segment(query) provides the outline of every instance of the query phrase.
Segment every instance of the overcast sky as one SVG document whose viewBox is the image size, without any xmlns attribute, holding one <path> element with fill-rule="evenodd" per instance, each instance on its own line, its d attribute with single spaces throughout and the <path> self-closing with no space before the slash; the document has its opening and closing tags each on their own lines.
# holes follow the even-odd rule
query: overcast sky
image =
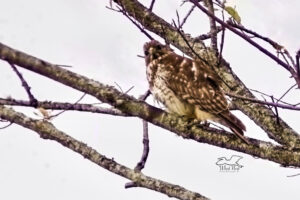
<svg viewBox="0 0 300 200">
<path fill-rule="evenodd" d="M 146 91 L 148 86 L 146 79 L 144 60 L 136 56 L 142 54 L 142 45 L 149 40 L 122 15 L 105 8 L 109 1 L 97 0 L 82 1 L 78 0 L 29 0 L 25 1 L 15 0 L 0 0 L 0 42 L 53 63 L 73 66 L 70 70 L 110 85 L 120 85 L 124 91 L 134 86 L 130 93 L 136 97 Z M 256 199 L 299 199 L 300 194 L 299 190 L 300 176 L 288 179 L 287 175 L 299 174 L 299 170 L 281 167 L 277 164 L 243 154 L 180 138 L 166 130 L 150 125 L 150 153 L 144 173 L 159 179 L 183 186 L 215 200 Z M 37 200 L 70 199 L 76 200 L 87 199 L 91 200 L 106 199 L 147 199 L 167 200 L 167 196 L 148 190 L 140 188 L 124 189 L 124 185 L 128 181 L 99 167 L 73 152 L 52 141 L 42 140 L 36 133 L 14 125 L 0 131 L 0 199 L 10 200 L 25 199 Z M 86 113 L 66 112 L 52 121 L 56 127 L 79 140 L 83 141 L 108 157 L 113 158 L 118 162 L 133 168 L 140 157 L 142 150 L 142 121 L 131 118 L 120 118 L 104 115 Z M 295 0 L 280 1 L 242 0 L 227 0 L 231 5 L 235 6 L 241 16 L 243 25 L 277 41 L 287 48 L 293 56 L 300 47 L 299 1 Z M 242 40 L 226 31 L 224 57 L 248 87 L 279 97 L 294 83 L 287 72 L 278 65 Z M 32 88 L 33 94 L 40 100 L 52 100 L 74 102 L 80 98 L 81 93 L 25 70 L 20 69 Z M 0 97 L 13 97 L 27 100 L 27 96 L 18 79 L 7 63 L 0 61 Z M 176 18 L 176 8 L 182 17 L 190 7 L 189 3 L 180 8 L 181 1 L 157 1 L 153 10 L 169 22 Z M 184 27 L 185 32 L 196 36 L 209 31 L 206 16 L 197 11 L 192 16 Z M 244 167 L 237 173 L 221 173 L 216 163 L 219 157 L 229 157 L 233 155 L 243 156 L 240 162 Z M 244 115 L 239 112 L 235 112 L 247 126 L 246 135 L 261 139 L 267 139 L 266 134 Z M 279 110 L 280 116 L 297 131 L 300 131 L 299 112 Z M 299 90 L 294 90 L 284 99 L 293 103 L 300 102 Z M 16 108 L 32 117 L 38 118 L 34 109 Z M 87 97 L 82 102 L 94 103 L 98 102 L 95 98 Z M 148 103 L 155 105 L 150 97 Z M 149 1 L 142 1 L 145 5 L 149 5 Z"/>
</svg>

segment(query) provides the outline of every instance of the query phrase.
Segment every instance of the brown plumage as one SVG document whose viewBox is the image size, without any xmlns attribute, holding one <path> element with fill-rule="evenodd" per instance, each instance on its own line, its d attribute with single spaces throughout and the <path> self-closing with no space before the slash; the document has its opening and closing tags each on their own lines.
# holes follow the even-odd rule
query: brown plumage
<svg viewBox="0 0 300 200">
<path fill-rule="evenodd" d="M 246 129 L 243 123 L 228 110 L 228 103 L 224 93 L 220 87 L 221 81 L 217 74 L 206 64 L 200 60 L 194 60 L 178 55 L 169 47 L 158 42 L 158 41 L 153 40 L 144 45 L 144 50 L 147 69 L 146 71 L 151 93 L 153 94 L 155 99 L 164 104 L 169 112 L 185 116 L 196 119 L 200 121 L 211 120 L 228 127 L 239 137 L 247 143 L 249 142 L 243 137 L 243 133 Z"/>
</svg>

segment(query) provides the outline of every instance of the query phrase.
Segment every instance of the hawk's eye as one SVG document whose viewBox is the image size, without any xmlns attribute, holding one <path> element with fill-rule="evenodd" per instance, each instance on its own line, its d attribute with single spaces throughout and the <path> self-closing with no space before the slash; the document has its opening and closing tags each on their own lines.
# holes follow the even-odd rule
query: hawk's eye
<svg viewBox="0 0 300 200">
<path fill-rule="evenodd" d="M 162 46 L 160 45 L 158 45 L 156 46 L 157 50 L 161 50 L 162 48 Z"/>
<path fill-rule="evenodd" d="M 144 53 L 147 57 L 149 54 L 149 52 L 148 51 L 144 51 Z"/>
</svg>

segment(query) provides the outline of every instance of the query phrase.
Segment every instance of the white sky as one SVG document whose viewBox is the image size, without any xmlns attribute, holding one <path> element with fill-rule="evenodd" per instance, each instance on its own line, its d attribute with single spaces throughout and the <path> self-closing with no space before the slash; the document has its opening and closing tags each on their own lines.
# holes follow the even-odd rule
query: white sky
<svg viewBox="0 0 300 200">
<path fill-rule="evenodd" d="M 50 1 L 30 0 L 25 1 L 15 0 L 0 0 L 0 42 L 53 63 L 71 65 L 70 69 L 106 84 L 115 85 L 115 81 L 125 90 L 134 86 L 130 94 L 137 96 L 147 90 L 144 61 L 136 56 L 142 53 L 142 46 L 148 40 L 124 16 L 106 9 L 109 1 L 54 0 Z M 281 167 L 277 164 L 252 157 L 244 154 L 186 140 L 160 128 L 150 125 L 150 155 L 143 173 L 175 184 L 179 184 L 191 190 L 196 191 L 214 200 L 257 199 L 298 199 L 300 194 L 299 189 L 300 177 L 289 178 L 285 176 L 299 173 L 298 170 Z M 170 199 L 166 196 L 143 188 L 124 189 L 124 184 L 128 181 L 101 168 L 55 142 L 40 139 L 37 134 L 15 125 L 0 131 L 0 199 L 11 200 L 22 199 L 43 200 L 62 199 L 142 199 L 146 200 L 155 199 L 159 200 Z M 142 149 L 142 124 L 140 120 L 129 118 L 118 118 L 104 115 L 85 113 L 66 112 L 52 121 L 58 128 L 86 143 L 108 157 L 113 157 L 116 161 L 133 168 L 140 157 Z M 300 2 L 296 0 L 281 1 L 277 0 L 270 1 L 250 0 L 239 1 L 227 0 L 236 7 L 245 26 L 262 34 L 270 37 L 284 45 L 293 55 L 300 46 L 299 12 Z M 247 86 L 280 97 L 294 82 L 282 68 L 252 47 L 227 31 L 225 45 L 224 56 Z M 83 94 L 22 69 L 21 70 L 32 88 L 33 93 L 39 100 L 57 100 L 74 102 Z M 9 96 L 26 99 L 27 97 L 16 76 L 5 62 L 0 61 L 0 98 Z M 163 16 L 169 22 L 176 17 L 175 8 L 183 17 L 190 6 L 179 7 L 181 1 L 157 1 L 153 11 Z M 229 157 L 233 155 L 244 156 L 240 163 L 244 166 L 239 173 L 221 173 L 215 164 L 218 157 Z M 205 16 L 195 12 L 184 28 L 194 36 L 208 31 L 208 25 Z M 245 116 L 236 112 L 247 126 L 247 135 L 262 139 L 266 138 L 266 134 Z M 299 113 L 280 110 L 280 116 L 284 119 L 296 130 L 300 130 Z M 300 99 L 299 91 L 295 90 L 287 96 L 286 100 L 295 103 Z M 38 111 L 18 108 L 33 117 L 37 117 L 32 113 Z M 87 97 L 83 102 L 97 102 L 95 98 Z M 142 2 L 149 6 L 150 0 Z M 149 98 L 148 103 L 154 103 Z"/>
</svg>

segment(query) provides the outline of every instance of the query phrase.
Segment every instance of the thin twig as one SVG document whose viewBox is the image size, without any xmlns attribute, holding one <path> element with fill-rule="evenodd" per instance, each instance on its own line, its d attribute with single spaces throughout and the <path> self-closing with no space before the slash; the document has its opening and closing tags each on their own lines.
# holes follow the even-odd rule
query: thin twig
<svg viewBox="0 0 300 200">
<path fill-rule="evenodd" d="M 288 49 L 284 48 L 283 49 L 284 54 L 288 57 L 292 65 L 297 72 L 297 68 L 294 60 L 290 54 L 287 50 Z"/>
<path fill-rule="evenodd" d="M 280 50 L 278 51 L 279 55 L 281 55 L 282 56 L 287 65 L 291 65 L 290 64 L 286 57 L 284 52 Z"/>
<path fill-rule="evenodd" d="M 123 94 L 124 92 L 121 86 L 116 82 L 114 82 L 115 84 L 119 89 Z"/>
<path fill-rule="evenodd" d="M 276 105 L 273 107 L 275 108 L 275 112 L 277 124 L 280 124 L 279 115 L 279 113 Z M 275 103 L 274 98 L 275 97 L 271 96 L 271 99 L 273 103 Z"/>
<path fill-rule="evenodd" d="M 300 173 L 296 173 L 298 174 L 288 175 L 286 176 L 288 177 L 293 177 L 300 176 Z"/>
<path fill-rule="evenodd" d="M 155 0 L 152 0 L 150 6 L 149 7 L 149 11 L 152 11 L 154 6 Z"/>
<path fill-rule="evenodd" d="M 291 90 L 298 84 L 295 84 L 293 85 L 277 100 L 277 104 L 280 100 L 281 102 L 281 98 L 282 100 L 290 91 Z"/>
<path fill-rule="evenodd" d="M 27 94 L 30 101 L 33 106 L 33 107 L 37 107 L 38 106 L 37 101 L 37 100 L 33 95 L 30 90 L 31 90 L 31 88 L 26 81 L 23 76 L 18 70 L 15 66 L 15 65 L 9 62 L 8 62 L 9 64 L 12 68 L 15 73 L 16 73 L 20 80 Z"/>
<path fill-rule="evenodd" d="M 128 94 L 134 87 L 135 86 L 131 86 L 128 90 L 125 91 L 125 94 Z"/>
<path fill-rule="evenodd" d="M 220 65 L 223 51 L 225 38 L 225 29 L 226 31 L 225 27 L 222 26 L 222 33 L 221 37 L 220 50 L 218 57 L 218 63 L 217 67 L 218 66 Z M 224 22 L 224 10 L 222 10 L 222 18 Z"/>
<path fill-rule="evenodd" d="M 216 5 L 221 6 L 219 7 L 224 8 L 224 2 L 222 2 L 219 0 L 214 0 Z"/>
<path fill-rule="evenodd" d="M 216 30 L 217 30 L 216 26 L 216 22 L 214 18 L 215 17 L 208 16 L 210 24 L 210 32 L 212 33 L 211 38 L 211 47 L 215 52 L 216 55 L 218 55 L 218 48 L 217 35 Z M 213 4 L 212 0 L 205 0 L 204 2 L 205 6 L 209 9 L 208 10 L 211 14 L 211 15 L 215 16 Z"/>
<path fill-rule="evenodd" d="M 248 101 L 255 103 L 257 103 L 270 106 L 277 107 L 285 109 L 294 110 L 300 110 L 300 107 L 297 107 L 293 105 L 289 105 L 281 104 L 273 102 L 264 101 L 256 99 L 245 97 L 237 95 L 231 93 L 225 92 L 226 95 L 232 97 Z M 274 98 L 273 98 L 273 99 L 277 100 Z M 271 95 L 270 97 L 272 98 Z"/>
<path fill-rule="evenodd" d="M 147 98 L 151 93 L 149 89 L 145 92 L 145 93 L 138 98 L 140 100 L 145 101 Z"/>
<path fill-rule="evenodd" d="M 115 9 L 111 7 L 105 7 L 113 11 L 122 13 L 125 17 L 129 19 L 139 30 L 151 40 L 153 40 L 153 37 L 143 28 L 134 20 L 129 16 L 123 8 L 121 8 L 118 6 L 117 8 L 119 9 Z"/>
<path fill-rule="evenodd" d="M 178 28 L 181 29 L 182 29 L 183 26 L 186 22 L 188 18 L 191 14 L 196 6 L 194 4 L 190 9 L 186 15 L 183 19 Z"/>
<path fill-rule="evenodd" d="M 0 127 L 0 129 L 5 129 L 12 125 L 13 123 L 14 122 L 9 122 L 9 124 L 2 127 Z"/>
<path fill-rule="evenodd" d="M 179 27 L 180 26 L 181 22 L 180 21 L 180 17 L 178 11 L 176 10 L 177 23 Z M 173 21 L 173 23 L 174 23 L 174 22 Z M 179 28 L 179 29 L 180 29 L 181 28 Z"/>
<path fill-rule="evenodd" d="M 54 115 L 50 115 L 48 118 L 48 119 L 52 119 L 58 116 L 67 111 L 68 110 L 62 110 L 62 111 Z M 86 96 L 86 93 L 84 93 L 74 104 L 76 105 L 78 103 Z"/>
<path fill-rule="evenodd" d="M 299 49 L 296 54 L 296 69 L 299 79 L 300 77 L 300 60 L 299 62 L 300 58 L 300 49 Z"/>
<path fill-rule="evenodd" d="M 195 42 L 202 41 L 208 39 L 210 39 L 212 35 L 212 34 L 210 31 L 209 33 L 203 34 L 194 38 Z M 217 33 L 218 33 L 222 31 L 223 29 L 223 27 L 219 26 L 217 26 L 216 34 Z"/>
<path fill-rule="evenodd" d="M 255 92 L 264 96 L 271 98 L 271 96 L 272 96 L 274 95 L 270 95 L 260 91 L 253 89 L 251 89 L 249 88 L 250 91 Z M 280 100 L 279 99 L 274 97 L 275 101 L 276 99 L 277 101 L 282 103 L 283 104 L 293 106 L 297 106 L 294 104 L 290 103 Z"/>
</svg>

